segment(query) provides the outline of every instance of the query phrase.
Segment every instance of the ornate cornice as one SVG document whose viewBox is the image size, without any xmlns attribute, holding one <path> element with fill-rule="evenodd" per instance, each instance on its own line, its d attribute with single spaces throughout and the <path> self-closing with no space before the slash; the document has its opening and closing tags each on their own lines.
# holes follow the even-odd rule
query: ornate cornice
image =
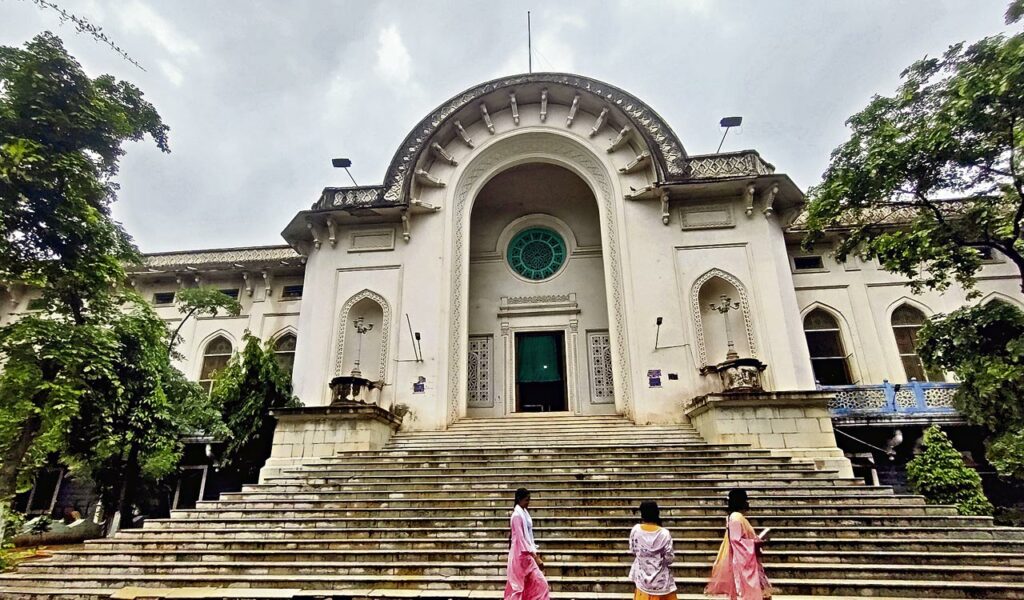
<svg viewBox="0 0 1024 600">
<path fill-rule="evenodd" d="M 206 267 L 222 265 L 226 266 L 256 264 L 279 263 L 283 261 L 298 263 L 300 256 L 295 250 L 287 246 L 259 246 L 251 247 L 173 252 L 148 254 L 144 255 L 142 265 L 131 270 L 142 271 L 151 269 L 166 270 L 178 267 Z"/>
<path fill-rule="evenodd" d="M 681 178 L 686 176 L 688 158 L 682 144 L 668 125 L 653 109 L 634 96 L 612 85 L 582 76 L 562 73 L 532 73 L 502 78 L 483 83 L 458 94 L 442 104 L 419 122 L 407 136 L 392 160 L 384 179 L 382 200 L 391 203 L 404 202 L 411 174 L 422 152 L 426 150 L 435 133 L 455 114 L 481 98 L 497 90 L 532 84 L 562 85 L 586 92 L 599 98 L 604 103 L 615 107 L 628 117 L 639 134 L 643 137 L 653 154 L 660 175 L 669 178 Z M 526 98 L 519 98 L 519 103 L 525 103 Z"/>
<path fill-rule="evenodd" d="M 755 150 L 744 150 L 735 152 L 694 156 L 690 157 L 689 168 L 687 179 L 715 179 L 737 177 L 767 175 L 773 174 L 775 170 L 774 165 L 764 161 Z"/>
</svg>

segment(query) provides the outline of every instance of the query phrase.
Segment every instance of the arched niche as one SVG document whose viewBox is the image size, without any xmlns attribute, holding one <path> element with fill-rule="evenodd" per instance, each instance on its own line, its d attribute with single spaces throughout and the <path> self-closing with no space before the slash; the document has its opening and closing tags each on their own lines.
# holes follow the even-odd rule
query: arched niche
<svg viewBox="0 0 1024 600">
<path fill-rule="evenodd" d="M 731 337 L 736 354 L 744 358 L 757 356 L 748 296 L 742 283 L 732 275 L 714 268 L 696 280 L 691 291 L 691 312 L 694 319 L 699 358 L 702 366 L 719 363 L 725 360 L 728 353 L 728 341 Z M 715 309 L 724 302 L 723 298 L 728 300 L 730 304 L 738 304 L 737 308 L 730 310 L 724 314 Z"/>
<path fill-rule="evenodd" d="M 386 382 L 388 348 L 387 341 L 390 337 L 390 327 L 391 313 L 389 305 L 383 297 L 367 289 L 348 300 L 341 311 L 338 350 L 335 375 L 351 375 L 358 359 L 361 376 L 367 379 Z M 361 335 L 357 333 L 356 326 L 361 317 L 363 326 L 373 325 L 367 333 Z"/>
</svg>

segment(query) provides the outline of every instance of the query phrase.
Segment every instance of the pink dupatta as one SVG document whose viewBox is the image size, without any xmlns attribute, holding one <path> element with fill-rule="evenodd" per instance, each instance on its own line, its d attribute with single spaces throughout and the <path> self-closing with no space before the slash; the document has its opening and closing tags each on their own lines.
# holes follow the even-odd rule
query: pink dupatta
<svg viewBox="0 0 1024 600">
<path fill-rule="evenodd" d="M 761 600 L 772 597 L 772 589 L 760 561 L 758 548 L 762 543 L 745 517 L 739 512 L 730 514 L 727 520 L 727 530 L 712 570 L 711 578 L 704 592 L 709 595 L 726 595 L 732 600 Z"/>
<path fill-rule="evenodd" d="M 507 568 L 507 582 L 503 600 L 548 600 L 550 596 L 549 587 L 543 574 L 531 555 L 536 549 L 532 534 L 532 527 L 528 526 L 529 514 L 517 505 L 510 520 L 510 544 Z"/>
</svg>

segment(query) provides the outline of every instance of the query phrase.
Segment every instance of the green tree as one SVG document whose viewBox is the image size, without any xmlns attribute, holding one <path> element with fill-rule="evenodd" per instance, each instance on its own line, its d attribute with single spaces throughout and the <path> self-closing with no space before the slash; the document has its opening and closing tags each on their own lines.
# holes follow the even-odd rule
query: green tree
<svg viewBox="0 0 1024 600">
<path fill-rule="evenodd" d="M 224 457 L 225 468 L 236 473 L 243 482 L 255 481 L 259 470 L 270 453 L 276 420 L 270 416 L 270 409 L 299 406 L 298 401 L 293 395 L 290 376 L 281 369 L 269 344 L 264 345 L 254 336 L 246 334 L 244 349 L 233 356 L 226 367 L 217 374 L 212 390 L 212 398 L 215 404 L 220 407 L 228 433 Z"/>
<path fill-rule="evenodd" d="M 185 323 L 193 316 L 197 317 L 204 316 L 210 317 L 217 316 L 221 310 L 230 315 L 239 315 L 241 308 L 239 302 L 215 288 L 205 287 L 181 289 L 176 295 L 175 300 L 179 311 L 183 317 L 169 338 L 167 351 L 169 355 L 173 350 L 174 346 L 180 341 L 180 332 Z"/>
<path fill-rule="evenodd" d="M 969 289 L 981 264 L 980 249 L 1000 251 L 1024 274 L 1024 35 L 987 37 L 969 46 L 961 42 L 950 47 L 941 57 L 920 59 L 902 73 L 902 84 L 893 96 L 875 96 L 865 109 L 849 118 L 850 139 L 833 152 L 822 183 L 810 190 L 806 221 L 809 232 L 805 244 L 811 245 L 827 231 L 843 231 L 834 254 L 842 262 L 851 254 L 879 261 L 884 269 L 906 276 L 917 291 L 923 288 L 943 289 L 956 282 Z"/>
<path fill-rule="evenodd" d="M 201 387 L 189 381 L 171 365 L 166 349 L 168 334 L 166 325 L 149 306 L 140 300 L 111 323 L 110 327 L 117 341 L 116 353 L 112 377 L 92 386 L 90 392 L 84 395 L 81 408 L 70 422 L 65 458 L 75 469 L 88 475 L 96 483 L 106 515 L 118 514 L 122 525 L 130 523 L 132 507 L 139 502 L 142 491 L 175 470 L 183 449 L 183 437 L 200 432 L 222 434 L 218 413 Z"/>
<path fill-rule="evenodd" d="M 922 452 L 907 464 L 908 479 L 912 489 L 917 493 L 923 495 L 928 503 L 955 505 L 960 515 L 992 515 L 993 507 L 983 493 L 980 476 L 976 471 L 966 465 L 961 455 L 953 446 L 947 435 L 937 426 L 931 426 L 924 435 Z"/>
<path fill-rule="evenodd" d="M 954 372 L 961 383 L 954 398 L 958 411 L 970 422 L 985 428 L 992 434 L 988 441 L 986 456 L 1001 475 L 1024 476 L 1024 377 L 1024 312 L 1006 303 L 995 301 L 982 305 L 962 308 L 946 316 L 938 316 L 926 324 L 919 333 L 919 353 L 927 364 Z"/>
<path fill-rule="evenodd" d="M 0 379 L 0 512 L 4 511 L 31 467 L 63 443 L 67 423 L 75 414 L 92 384 L 112 378 L 117 340 L 108 323 L 119 315 L 122 298 L 116 291 L 125 286 L 125 264 L 139 258 L 127 232 L 110 217 L 110 204 L 117 198 L 115 178 L 124 144 L 150 135 L 160 149 L 167 152 L 167 130 L 154 108 L 134 86 L 105 75 L 91 79 L 65 50 L 58 38 L 45 32 L 21 48 L 0 46 L 0 286 L 39 290 L 45 309 L 39 316 L 25 317 L 0 328 L 0 360 L 6 361 Z"/>
</svg>

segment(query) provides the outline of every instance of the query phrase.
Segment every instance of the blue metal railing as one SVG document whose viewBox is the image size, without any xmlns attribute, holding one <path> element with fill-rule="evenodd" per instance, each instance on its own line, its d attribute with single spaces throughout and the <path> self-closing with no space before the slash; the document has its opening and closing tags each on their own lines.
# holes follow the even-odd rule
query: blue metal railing
<svg viewBox="0 0 1024 600">
<path fill-rule="evenodd" d="M 875 415 L 914 414 L 957 414 L 952 400 L 959 384 L 951 383 L 939 383 L 911 381 L 905 384 L 893 384 L 886 380 L 882 384 L 860 385 L 818 385 L 819 390 L 835 393 L 835 397 L 830 402 L 830 409 L 834 416 L 840 416 L 866 414 Z"/>
</svg>

